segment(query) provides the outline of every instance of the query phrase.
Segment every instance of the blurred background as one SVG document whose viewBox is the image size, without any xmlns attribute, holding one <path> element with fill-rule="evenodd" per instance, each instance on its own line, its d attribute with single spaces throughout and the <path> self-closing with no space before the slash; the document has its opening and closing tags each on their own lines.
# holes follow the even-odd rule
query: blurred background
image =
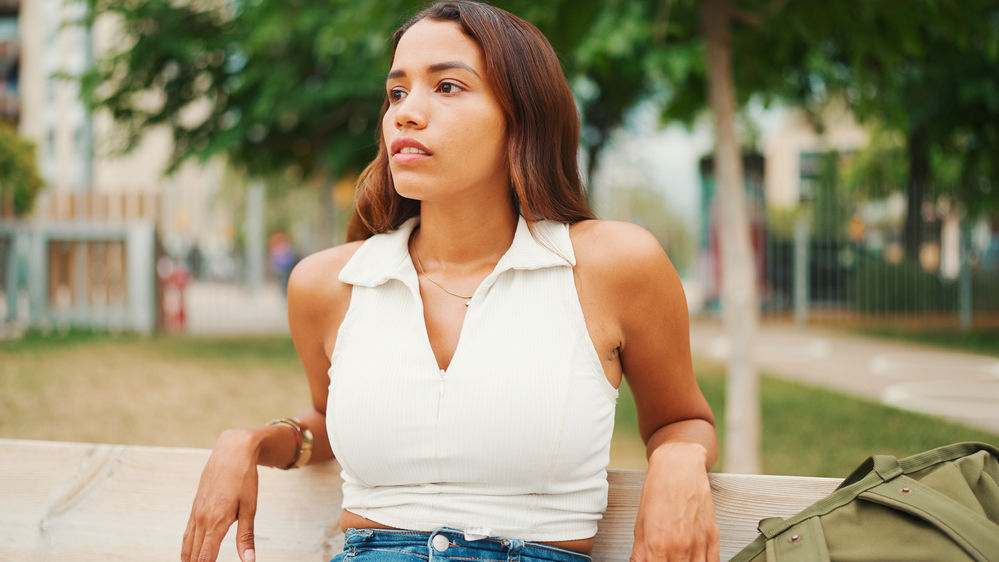
<svg viewBox="0 0 999 562">
<path fill-rule="evenodd" d="M 726 336 L 716 327 L 722 316 L 719 190 L 715 180 L 716 119 L 734 128 L 742 158 L 750 243 L 753 249 L 765 372 L 785 380 L 764 380 L 764 468 L 769 472 L 792 471 L 774 459 L 807 439 L 807 432 L 776 438 L 777 416 L 811 412 L 818 428 L 838 416 L 848 446 L 912 450 L 972 437 L 997 442 L 999 408 L 999 6 L 983 0 L 952 1 L 672 0 L 495 1 L 533 23 L 551 39 L 573 88 L 583 123 L 580 161 L 591 202 L 600 218 L 637 222 L 659 238 L 683 280 L 693 321 L 692 338 L 699 378 L 717 413 L 722 406 Z M 309 402 L 287 331 L 284 291 L 293 264 L 311 253 L 343 242 L 358 173 L 373 156 L 392 30 L 424 5 L 409 1 L 274 0 L 181 2 L 162 0 L 0 0 L 0 437 L 209 446 L 221 428 L 294 414 Z M 726 10 L 734 112 L 720 115 L 705 95 L 714 70 L 704 61 L 712 36 L 703 23 L 705 10 Z M 617 448 L 619 466 L 642 466 L 643 451 L 633 434 L 634 414 L 621 407 Z M 862 460 L 817 450 L 812 474 L 835 475 Z M 866 438 L 872 426 L 918 428 Z M 842 395 L 810 387 L 785 386 L 789 379 L 837 389 Z M 881 407 L 874 422 L 855 412 Z M 905 365 L 937 369 L 909 376 Z M 940 388 L 965 390 L 942 399 Z M 964 425 L 942 425 L 940 416 Z"/>
</svg>

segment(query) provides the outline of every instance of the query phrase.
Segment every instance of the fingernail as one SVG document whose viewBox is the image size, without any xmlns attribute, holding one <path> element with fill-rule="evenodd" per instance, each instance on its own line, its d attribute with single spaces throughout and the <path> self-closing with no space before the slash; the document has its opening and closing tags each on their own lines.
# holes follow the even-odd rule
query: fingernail
<svg viewBox="0 0 999 562">
<path fill-rule="evenodd" d="M 255 562 L 255 554 L 254 549 L 246 549 L 243 553 L 243 562 Z"/>
</svg>

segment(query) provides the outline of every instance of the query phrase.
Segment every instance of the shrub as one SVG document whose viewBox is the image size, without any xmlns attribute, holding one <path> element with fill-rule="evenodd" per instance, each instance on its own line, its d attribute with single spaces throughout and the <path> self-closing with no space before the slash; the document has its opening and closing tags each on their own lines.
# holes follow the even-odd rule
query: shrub
<svg viewBox="0 0 999 562">
<path fill-rule="evenodd" d="M 43 183 L 38 171 L 34 144 L 18 135 L 11 125 L 0 122 L 0 202 L 8 200 L 9 193 L 13 193 L 14 214 L 18 216 L 26 214 L 31 211 L 36 196 Z"/>
</svg>

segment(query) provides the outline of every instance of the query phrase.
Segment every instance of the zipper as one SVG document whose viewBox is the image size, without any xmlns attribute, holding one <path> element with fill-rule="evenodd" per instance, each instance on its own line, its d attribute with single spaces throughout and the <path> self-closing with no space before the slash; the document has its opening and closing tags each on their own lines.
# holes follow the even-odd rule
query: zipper
<svg viewBox="0 0 999 562">
<path fill-rule="evenodd" d="M 444 381 L 446 373 L 445 369 L 441 369 L 439 374 L 440 378 L 439 389 L 439 394 L 437 408 L 437 414 L 435 420 L 439 418 L 441 404 L 445 391 L 445 383 Z"/>
</svg>

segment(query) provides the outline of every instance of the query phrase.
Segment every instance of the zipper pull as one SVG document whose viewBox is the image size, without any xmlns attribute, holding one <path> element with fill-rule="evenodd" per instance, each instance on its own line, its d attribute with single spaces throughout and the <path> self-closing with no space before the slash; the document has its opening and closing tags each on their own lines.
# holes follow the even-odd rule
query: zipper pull
<svg viewBox="0 0 999 562">
<path fill-rule="evenodd" d="M 439 396 L 442 397 L 444 396 L 444 379 L 446 372 L 445 370 L 441 369 L 440 372 L 440 377 Z"/>
</svg>

